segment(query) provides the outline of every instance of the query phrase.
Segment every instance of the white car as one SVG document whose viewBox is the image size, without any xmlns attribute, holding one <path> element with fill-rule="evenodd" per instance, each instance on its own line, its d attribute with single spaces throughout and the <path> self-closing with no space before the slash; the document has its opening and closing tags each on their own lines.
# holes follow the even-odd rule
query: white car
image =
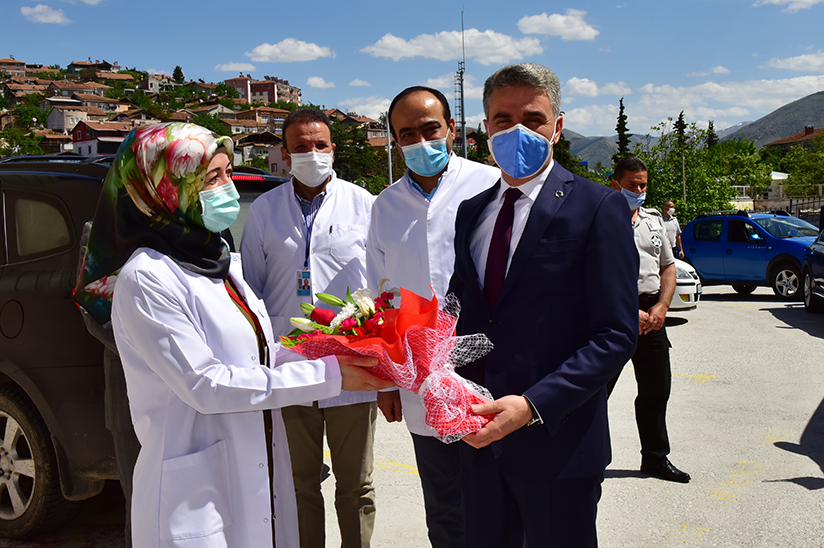
<svg viewBox="0 0 824 548">
<path fill-rule="evenodd" d="M 689 310 L 693 309 L 697 306 L 702 290 L 702 286 L 698 275 L 695 269 L 689 264 L 682 260 L 675 258 L 676 274 L 676 288 L 672 298 L 669 310 Z"/>
</svg>

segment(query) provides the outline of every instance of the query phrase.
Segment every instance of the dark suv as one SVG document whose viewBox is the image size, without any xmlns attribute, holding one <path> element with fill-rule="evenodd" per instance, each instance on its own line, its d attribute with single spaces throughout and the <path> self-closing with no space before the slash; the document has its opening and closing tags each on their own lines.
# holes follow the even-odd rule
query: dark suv
<svg viewBox="0 0 824 548">
<path fill-rule="evenodd" d="M 730 284 L 738 292 L 744 294 L 752 292 L 756 286 L 770 286 L 776 295 L 793 300 L 801 298 L 801 272 L 806 248 L 820 232 L 814 225 L 783 212 L 765 213 L 737 211 L 717 214 L 702 215 L 687 224 L 682 233 L 682 241 L 687 259 L 692 263 L 705 285 Z"/>
<path fill-rule="evenodd" d="M 0 185 L 3 237 L 0 241 L 0 537 L 18 537 L 52 527 L 72 517 L 78 502 L 100 493 L 106 479 L 117 479 L 112 438 L 104 423 L 103 346 L 88 333 L 71 297 L 79 259 L 79 243 L 84 223 L 92 218 L 108 165 L 95 159 L 73 156 L 11 158 L 0 162 Z"/>
</svg>

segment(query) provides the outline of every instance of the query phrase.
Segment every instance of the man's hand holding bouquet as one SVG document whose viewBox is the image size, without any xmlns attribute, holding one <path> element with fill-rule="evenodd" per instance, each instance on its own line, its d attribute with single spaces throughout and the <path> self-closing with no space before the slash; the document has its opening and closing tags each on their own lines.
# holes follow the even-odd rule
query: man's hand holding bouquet
<svg viewBox="0 0 824 548">
<path fill-rule="evenodd" d="M 315 294 L 322 303 L 339 308 L 339 312 L 316 307 L 309 303 L 300 305 L 306 318 L 291 318 L 296 330 L 281 339 L 283 345 L 310 359 L 331 355 L 371 356 L 378 358 L 378 364 L 369 371 L 378 377 L 393 381 L 399 387 L 420 395 L 426 408 L 426 423 L 437 430 L 439 439 L 449 443 L 460 439 L 465 435 L 479 430 L 493 418 L 471 412 L 471 406 L 492 401 L 489 391 L 455 374 L 455 368 L 474 361 L 490 352 L 493 344 L 483 335 L 454 336 L 460 307 L 455 297 L 449 294 L 440 308 L 437 298 L 426 299 L 406 289 L 383 291 L 384 279 L 379 296 L 367 289 L 360 289 L 353 293 L 348 291 L 345 299 L 323 293 Z M 397 296 L 401 297 L 400 307 L 394 308 L 391 301 Z"/>
</svg>

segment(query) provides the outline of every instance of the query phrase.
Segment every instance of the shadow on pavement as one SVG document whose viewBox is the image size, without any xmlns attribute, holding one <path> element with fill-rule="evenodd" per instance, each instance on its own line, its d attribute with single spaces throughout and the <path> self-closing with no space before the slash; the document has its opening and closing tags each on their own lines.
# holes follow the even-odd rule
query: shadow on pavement
<svg viewBox="0 0 824 548">
<path fill-rule="evenodd" d="M 638 470 L 636 470 L 606 469 L 604 475 L 605 479 L 616 478 L 649 478 L 650 476 L 641 472 Z"/>
<path fill-rule="evenodd" d="M 665 320 L 665 326 L 670 327 L 679 326 L 688 323 L 688 319 L 686 318 L 669 316 L 669 312 Z"/>
<path fill-rule="evenodd" d="M 758 293 L 754 294 L 742 295 L 730 290 L 730 292 L 721 294 L 719 293 L 703 294 L 700 301 L 726 302 L 742 302 L 763 303 L 776 304 L 784 302 L 790 303 L 790 301 L 784 301 L 773 294 L 762 294 Z"/>
<path fill-rule="evenodd" d="M 800 455 L 805 456 L 813 460 L 822 472 L 822 477 L 800 477 L 771 481 L 791 482 L 811 490 L 816 490 L 824 488 L 824 399 L 818 407 L 810 419 L 802 435 L 798 444 L 784 441 L 774 442 L 775 447 Z"/>
<path fill-rule="evenodd" d="M 799 329 L 814 337 L 820 338 L 824 338 L 824 315 L 806 313 L 803 304 L 799 303 L 789 304 L 779 307 L 767 309 L 774 317 L 784 323 L 789 327 Z"/>
</svg>

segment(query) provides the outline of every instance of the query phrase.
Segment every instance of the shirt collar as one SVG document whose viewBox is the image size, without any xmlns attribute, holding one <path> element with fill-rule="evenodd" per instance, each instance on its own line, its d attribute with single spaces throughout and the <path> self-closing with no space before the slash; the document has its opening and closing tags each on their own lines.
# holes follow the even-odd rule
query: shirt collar
<svg viewBox="0 0 824 548">
<path fill-rule="evenodd" d="M 452 160 L 456 157 L 454 152 L 451 151 L 449 161 L 446 168 L 441 175 L 436 185 L 430 193 L 426 193 L 412 178 L 410 174 L 410 170 L 407 168 L 405 175 L 410 187 L 418 192 L 426 199 L 430 201 L 446 176 L 452 167 Z"/>
<path fill-rule="evenodd" d="M 539 193 L 550 172 L 554 166 L 554 158 L 552 158 L 546 168 L 537 176 L 529 181 L 517 187 L 513 187 L 502 178 L 501 179 L 502 184 L 500 186 L 496 199 L 502 201 L 505 191 L 511 188 L 518 188 L 527 198 L 533 202 L 536 200 Z"/>
<path fill-rule="evenodd" d="M 332 186 L 336 179 L 335 173 L 333 171 L 332 177 L 326 185 L 325 189 L 320 193 L 314 197 L 314 198 L 311 202 L 305 199 L 298 195 L 294 188 L 294 177 L 292 177 L 291 181 L 294 195 L 300 204 L 306 205 L 310 205 L 318 200 L 322 201 L 325 197 L 331 190 Z"/>
</svg>

